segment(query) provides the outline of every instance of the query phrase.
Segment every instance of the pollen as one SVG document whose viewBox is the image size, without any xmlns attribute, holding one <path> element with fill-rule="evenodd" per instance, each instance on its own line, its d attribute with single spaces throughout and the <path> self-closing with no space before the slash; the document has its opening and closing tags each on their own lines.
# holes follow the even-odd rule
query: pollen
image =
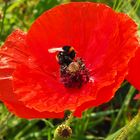
<svg viewBox="0 0 140 140">
<path fill-rule="evenodd" d="M 83 60 L 81 58 L 77 58 L 74 62 L 71 63 L 67 66 L 62 65 L 60 68 L 60 79 L 62 83 L 63 83 L 65 87 L 72 88 L 81 88 L 83 84 L 87 83 L 89 80 L 89 72 L 85 65 Z"/>
<path fill-rule="evenodd" d="M 77 73 L 75 72 L 79 71 L 80 67 L 79 63 L 75 62 L 72 62 L 72 64 L 71 62 L 67 68 L 67 70 L 71 73 Z"/>
</svg>

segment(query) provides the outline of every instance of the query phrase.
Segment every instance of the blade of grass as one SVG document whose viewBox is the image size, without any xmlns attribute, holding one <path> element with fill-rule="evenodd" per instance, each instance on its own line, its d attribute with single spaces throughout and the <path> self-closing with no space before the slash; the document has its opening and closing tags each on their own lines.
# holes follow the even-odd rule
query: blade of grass
<svg viewBox="0 0 140 140">
<path fill-rule="evenodd" d="M 129 15 L 133 15 L 137 13 L 136 12 L 140 4 L 140 0 L 137 0 L 134 6 L 133 5 L 131 9 L 128 13 Z"/>
<path fill-rule="evenodd" d="M 115 0 L 114 4 L 113 5 L 113 9 L 115 9 L 117 2 L 117 0 Z"/>
<path fill-rule="evenodd" d="M 106 138 L 104 139 L 107 140 L 115 140 L 116 137 L 122 132 L 123 128 L 120 129 L 114 133 L 110 135 Z"/>
<path fill-rule="evenodd" d="M 2 40 L 1 37 L 2 39 L 2 34 L 4 27 L 4 22 L 6 14 L 6 13 L 8 6 L 8 1 L 5 1 L 5 5 L 3 11 L 3 17 L 1 22 L 0 33 L 0 41 L 2 41 Z"/>
<path fill-rule="evenodd" d="M 124 2 L 125 1 L 121 0 L 118 2 L 118 4 L 115 9 L 116 11 L 120 11 L 118 10 L 121 9 L 121 5 L 122 6 Z"/>
<path fill-rule="evenodd" d="M 136 129 L 140 122 L 140 112 L 138 112 L 138 114 L 130 121 L 131 122 L 127 124 L 129 125 L 127 125 L 123 128 L 121 132 L 117 137 L 117 138 L 114 139 L 116 140 L 124 140 L 128 139 L 129 135 L 131 135 L 131 132 L 132 134 L 135 130 L 136 132 Z"/>
<path fill-rule="evenodd" d="M 32 120 L 32 122 L 31 122 L 26 126 L 18 133 L 15 135 L 15 140 L 19 140 L 19 138 L 23 135 L 31 128 L 39 121 L 37 120 Z"/>
<path fill-rule="evenodd" d="M 134 95 L 135 89 L 133 86 L 131 86 L 127 95 L 120 110 L 116 118 L 113 123 L 109 133 L 110 135 L 113 131 L 114 133 L 114 129 L 115 130 L 117 125 L 119 122 L 120 118 L 124 112 L 126 112 L 128 108 L 130 101 L 133 95 Z"/>
</svg>

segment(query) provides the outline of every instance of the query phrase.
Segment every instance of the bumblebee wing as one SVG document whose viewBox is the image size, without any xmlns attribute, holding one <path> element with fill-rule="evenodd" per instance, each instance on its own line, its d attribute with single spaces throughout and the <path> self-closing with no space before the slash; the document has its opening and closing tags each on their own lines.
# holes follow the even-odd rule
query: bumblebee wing
<svg viewBox="0 0 140 140">
<path fill-rule="evenodd" d="M 54 53 L 59 51 L 63 51 L 63 49 L 61 48 L 52 48 L 48 49 L 49 54 L 50 53 Z"/>
</svg>

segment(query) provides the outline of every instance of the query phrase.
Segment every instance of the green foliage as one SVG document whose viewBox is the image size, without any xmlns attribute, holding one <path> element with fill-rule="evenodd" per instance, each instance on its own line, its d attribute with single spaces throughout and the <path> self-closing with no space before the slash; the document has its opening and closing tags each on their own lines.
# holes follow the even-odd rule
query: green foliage
<svg viewBox="0 0 140 140">
<path fill-rule="evenodd" d="M 85 111 L 82 118 L 74 118 L 71 124 L 73 131 L 73 135 L 71 139 L 74 140 L 104 140 L 107 136 L 107 140 L 113 140 L 118 135 L 119 135 L 123 128 L 133 117 L 138 112 L 138 108 L 140 104 L 140 102 L 132 99 L 136 93 L 135 89 L 125 82 L 122 86 L 118 91 L 114 99 L 108 103 L 97 108 L 91 109 Z M 49 9 L 53 7 L 62 3 L 67 2 L 67 0 L 7 0 L 8 2 L 0 0 L 0 44 L 2 44 L 6 38 L 14 29 L 19 28 L 25 31 L 27 31 L 33 22 L 40 14 Z M 8 112 L 4 105 L 0 102 L 0 140 L 52 140 L 54 131 L 59 123 L 60 124 L 63 120 L 51 119 L 41 119 L 29 120 L 21 119 L 15 116 Z M 140 23 L 140 0 L 88 0 L 94 2 L 98 2 L 105 3 L 112 7 L 119 12 L 123 12 L 128 14 L 138 23 Z M 138 124 L 137 127 L 128 134 L 127 139 L 130 140 L 139 140 L 140 136 L 140 124 Z M 86 0 L 70 0 L 73 1 L 88 1 Z"/>
</svg>

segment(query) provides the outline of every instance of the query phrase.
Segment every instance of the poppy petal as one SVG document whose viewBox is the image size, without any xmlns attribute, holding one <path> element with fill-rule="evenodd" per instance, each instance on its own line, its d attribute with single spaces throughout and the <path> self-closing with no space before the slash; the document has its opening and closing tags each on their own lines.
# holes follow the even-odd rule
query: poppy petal
<svg viewBox="0 0 140 140">
<path fill-rule="evenodd" d="M 140 48 L 139 48 L 136 53 L 135 57 L 131 60 L 129 64 L 129 68 L 128 75 L 127 74 L 126 78 L 136 89 L 140 90 L 140 73 L 139 75 L 140 69 Z"/>
<path fill-rule="evenodd" d="M 33 109 L 27 108 L 23 103 L 18 100 L 13 92 L 12 80 L 12 74 L 16 68 L 19 63 L 26 63 L 26 61 L 24 60 L 28 59 L 24 56 L 28 56 L 28 52 L 26 48 L 25 41 L 26 34 L 19 30 L 16 30 L 8 37 L 5 43 L 0 50 L 0 98 L 6 105 L 10 111 L 19 116 L 23 118 L 29 118 L 27 119 L 38 118 L 61 118 L 65 115 L 64 114 L 63 112 L 58 113 L 45 111 L 46 112 L 40 112 Z"/>
<path fill-rule="evenodd" d="M 25 55 L 23 54 L 27 54 L 25 52 L 25 38 L 26 34 L 19 30 L 15 30 L 11 35 L 10 34 L 4 44 L 0 49 L 0 84 L 0 96 L 1 96 L 11 101 L 13 97 L 11 96 L 10 91 L 12 91 L 12 87 L 9 85 L 11 85 L 12 75 L 13 71 L 16 69 L 16 65 L 19 63 L 22 63 L 25 59 Z M 20 45 L 21 49 L 19 47 Z M 6 90 L 7 92 L 4 91 Z"/>
<path fill-rule="evenodd" d="M 27 35 L 27 42 L 33 55 L 35 55 L 36 58 L 40 60 L 40 63 L 44 63 L 44 65 L 50 66 L 53 62 L 53 66 L 49 67 L 48 68 L 48 72 L 50 68 L 52 73 L 52 70 L 57 71 L 58 69 L 58 65 L 53 55 L 49 53 L 48 49 L 62 47 L 66 45 L 73 46 L 76 51 L 78 56 L 82 57 L 83 59 L 87 60 L 88 56 L 91 56 L 90 51 L 92 54 L 92 58 L 93 64 L 98 62 L 102 57 L 102 52 L 108 47 L 106 47 L 108 43 L 107 39 L 111 38 L 113 36 L 112 34 L 115 30 L 116 32 L 117 24 L 117 14 L 109 7 L 103 4 L 99 4 L 86 2 L 82 2 L 78 3 L 71 3 L 63 5 L 58 6 L 50 10 L 49 10 L 43 14 L 34 22 L 29 31 Z"/>
<path fill-rule="evenodd" d="M 75 115 L 80 117 L 83 110 L 84 110 L 91 107 L 100 105 L 100 104 L 108 102 L 109 100 L 113 98 L 116 91 L 119 87 L 120 85 L 123 81 L 125 76 L 128 72 L 128 64 L 131 59 L 135 54 L 136 49 L 139 47 L 139 43 L 136 35 L 137 29 L 137 27 L 135 23 L 127 15 L 120 13 L 118 13 L 119 25 L 119 35 L 117 39 L 118 43 L 116 42 L 113 47 L 114 48 L 110 49 L 110 55 L 108 54 L 106 58 L 104 60 L 104 66 L 102 66 L 103 72 L 101 78 L 104 78 L 102 79 L 106 80 L 104 75 L 110 71 L 111 70 L 112 70 L 113 74 L 116 70 L 116 75 L 114 75 L 113 79 L 111 79 L 110 85 L 102 87 L 98 92 L 96 99 L 85 103 L 76 109 L 75 114 Z M 107 69 L 109 65 L 110 66 L 113 68 L 111 69 Z M 114 41 L 115 41 L 115 39 L 111 40 Z M 116 47 L 116 51 L 114 51 L 115 49 Z"/>
<path fill-rule="evenodd" d="M 19 101 L 14 102 L 10 102 L 4 101 L 5 104 L 10 111 L 16 115 L 22 118 L 28 119 L 39 118 L 63 118 L 64 116 L 64 112 L 60 113 L 62 112 L 58 113 L 45 111 L 46 112 L 40 112 L 36 110 L 32 109 L 31 109 L 27 107 L 23 104 L 21 103 L 23 102 L 17 102 Z"/>
<path fill-rule="evenodd" d="M 11 112 L 22 118 L 30 119 L 37 118 L 61 118 L 65 115 L 64 114 L 63 112 L 58 113 L 45 111 L 46 112 L 40 112 L 34 109 L 31 109 L 27 107 L 15 97 L 15 94 L 13 93 L 12 86 L 12 81 L 10 80 L 0 80 L 0 98 Z"/>
<path fill-rule="evenodd" d="M 44 74 L 41 70 L 41 72 L 35 69 L 31 69 L 27 66 L 21 65 L 16 69 L 14 73 L 13 80 L 14 92 L 19 100 L 23 102 L 27 107 L 36 109 L 37 110 L 43 112 L 43 111 L 56 112 L 60 112 L 66 110 L 73 110 L 78 106 L 83 103 L 83 102 L 88 101 L 94 98 L 94 93 L 92 92 L 93 88 L 92 86 L 94 86 L 90 82 L 81 88 L 79 89 L 69 89 L 65 88 L 63 84 L 59 82 L 59 79 L 55 79 L 51 76 Z M 24 75 L 20 74 L 24 72 Z M 86 100 L 85 98 L 86 95 Z"/>
</svg>

